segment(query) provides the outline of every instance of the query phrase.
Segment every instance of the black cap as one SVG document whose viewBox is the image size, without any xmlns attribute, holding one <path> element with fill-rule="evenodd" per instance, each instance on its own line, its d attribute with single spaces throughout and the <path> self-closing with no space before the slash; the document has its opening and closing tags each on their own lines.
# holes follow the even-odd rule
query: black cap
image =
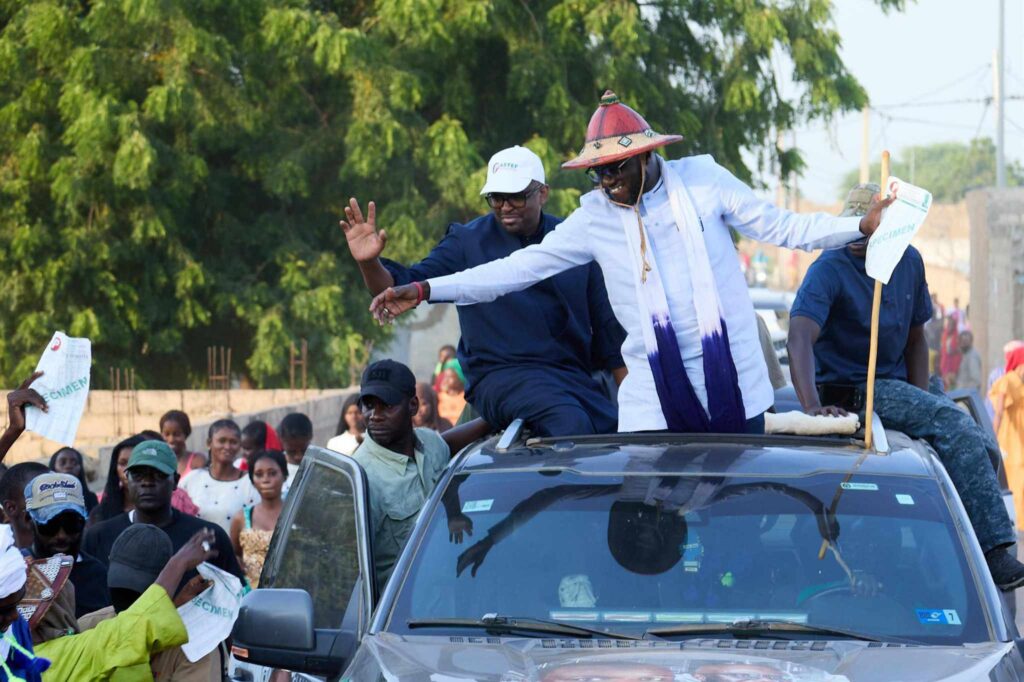
<svg viewBox="0 0 1024 682">
<path fill-rule="evenodd" d="M 141 594 L 152 585 L 174 553 L 172 541 L 166 533 L 156 526 L 140 523 L 134 523 L 124 530 L 115 540 L 109 554 L 109 565 L 107 577 L 108 587 L 128 589 Z"/>
<path fill-rule="evenodd" d="M 369 396 L 377 397 L 389 405 L 396 405 L 403 401 L 415 397 L 415 377 L 409 368 L 403 364 L 389 359 L 385 359 L 371 364 L 363 371 L 360 390 L 360 399 Z"/>
</svg>

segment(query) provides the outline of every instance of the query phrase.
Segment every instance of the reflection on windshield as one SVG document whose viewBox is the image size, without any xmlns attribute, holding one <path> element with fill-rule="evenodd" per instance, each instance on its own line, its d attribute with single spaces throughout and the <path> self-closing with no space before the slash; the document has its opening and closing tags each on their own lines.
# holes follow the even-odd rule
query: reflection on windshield
<svg viewBox="0 0 1024 682">
<path fill-rule="evenodd" d="M 988 639 L 984 618 L 954 529 L 933 481 L 857 475 L 844 483 L 842 475 L 822 474 L 797 479 L 655 474 L 666 462 L 650 461 L 620 476 L 585 476 L 567 472 L 520 473 L 492 472 L 458 476 L 444 495 L 444 511 L 434 514 L 392 615 L 390 628 L 400 630 L 409 618 L 480 618 L 487 613 L 559 620 L 607 630 L 640 632 L 673 624 L 781 620 L 854 631 L 865 635 L 947 643 Z M 824 501 L 831 501 L 841 484 L 844 492 L 833 516 Z M 824 539 L 838 551 L 818 556 Z M 718 457 L 717 471 L 729 468 Z"/>
</svg>

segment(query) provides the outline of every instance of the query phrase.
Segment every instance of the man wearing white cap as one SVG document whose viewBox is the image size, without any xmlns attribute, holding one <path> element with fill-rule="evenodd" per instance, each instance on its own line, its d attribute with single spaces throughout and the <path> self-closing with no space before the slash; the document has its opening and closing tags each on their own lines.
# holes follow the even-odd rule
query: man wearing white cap
<svg viewBox="0 0 1024 682">
<path fill-rule="evenodd" d="M 774 395 L 759 343 L 754 311 L 732 238 L 731 228 L 748 237 L 795 249 L 835 248 L 873 233 L 891 199 L 873 203 L 865 217 L 838 218 L 822 214 L 801 215 L 782 210 L 754 196 L 753 191 L 705 154 L 667 162 L 655 150 L 684 138 L 657 133 L 643 117 L 608 90 L 591 119 L 581 153 L 562 168 L 586 168 L 596 188 L 581 197 L 580 204 L 559 229 L 535 245 L 500 260 L 451 275 L 429 278 L 383 291 L 370 305 L 378 321 L 387 322 L 422 302 L 453 302 L 461 306 L 485 303 L 552 277 L 568 268 L 597 261 L 602 266 L 612 307 L 628 334 L 622 350 L 629 372 L 619 391 L 619 430 L 624 431 L 668 431 L 684 433 L 764 433 L 764 413 L 774 404 Z"/>
<path fill-rule="evenodd" d="M 611 432 L 616 429 L 617 409 L 590 374 L 596 369 L 609 369 L 620 382 L 625 374 L 620 347 L 626 336 L 611 310 L 600 268 L 594 263 L 572 268 L 518 292 L 486 304 L 458 307 L 462 336 L 457 352 L 467 379 L 466 399 L 490 423 L 498 428 L 521 416 L 538 436 Z M 375 227 L 375 203 L 370 202 L 365 219 L 357 201 L 352 199 L 341 224 L 369 291 L 375 295 L 388 288 L 454 273 L 505 257 L 532 244 L 538 244 L 563 220 L 542 212 L 549 195 L 541 158 L 526 148 L 515 146 L 496 153 L 489 161 L 487 180 L 481 191 L 493 212 L 464 224 L 451 223 L 444 238 L 423 261 L 407 267 L 380 257 L 388 235 Z"/>
</svg>

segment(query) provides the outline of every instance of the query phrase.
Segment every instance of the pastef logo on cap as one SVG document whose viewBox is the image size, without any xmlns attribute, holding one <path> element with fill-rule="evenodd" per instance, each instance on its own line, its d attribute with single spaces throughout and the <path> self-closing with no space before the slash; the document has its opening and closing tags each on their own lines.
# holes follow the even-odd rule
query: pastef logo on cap
<svg viewBox="0 0 1024 682">
<path fill-rule="evenodd" d="M 517 163 L 507 161 L 503 162 L 499 161 L 494 163 L 491 167 L 491 172 L 496 173 L 501 170 L 505 169 L 510 170 L 515 170 L 519 168 L 519 164 Z"/>
</svg>

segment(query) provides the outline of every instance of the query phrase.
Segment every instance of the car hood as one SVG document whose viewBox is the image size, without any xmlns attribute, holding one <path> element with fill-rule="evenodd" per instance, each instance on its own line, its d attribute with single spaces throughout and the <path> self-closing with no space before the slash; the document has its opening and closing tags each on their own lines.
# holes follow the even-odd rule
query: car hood
<svg viewBox="0 0 1024 682">
<path fill-rule="evenodd" d="M 366 680 L 450 682 L 475 680 L 481 682 L 688 682 L 741 679 L 751 682 L 877 682 L 880 670 L 886 671 L 886 678 L 904 682 L 927 681 L 967 682 L 988 678 L 988 673 L 1013 650 L 1013 643 L 988 643 L 959 646 L 880 647 L 858 642 L 808 642 L 709 640 L 678 642 L 645 641 L 641 642 L 431 636 L 402 637 L 385 633 L 366 637 L 342 680 Z"/>
</svg>

